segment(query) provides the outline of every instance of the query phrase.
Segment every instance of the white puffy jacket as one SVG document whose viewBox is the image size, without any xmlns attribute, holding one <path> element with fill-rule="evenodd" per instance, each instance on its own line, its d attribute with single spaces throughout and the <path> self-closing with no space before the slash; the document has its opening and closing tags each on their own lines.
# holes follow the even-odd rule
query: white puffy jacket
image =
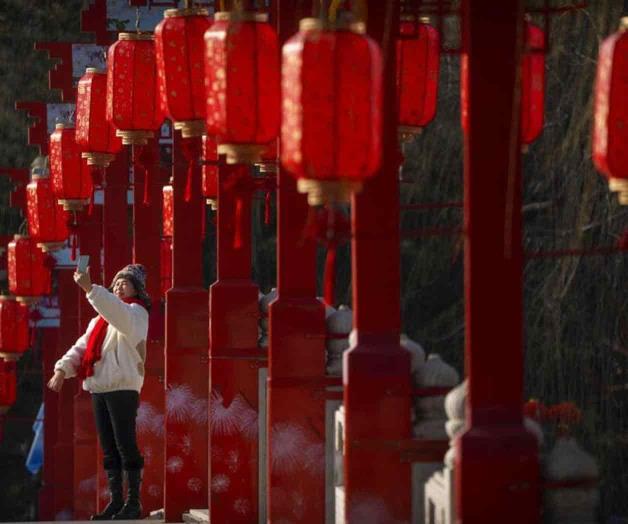
<svg viewBox="0 0 628 524">
<path fill-rule="evenodd" d="M 141 391 L 144 379 L 144 364 L 146 357 L 146 343 L 148 327 L 148 311 L 137 303 L 127 304 L 102 286 L 94 285 L 86 296 L 93 307 L 109 324 L 103 343 L 101 359 L 94 364 L 94 375 L 83 380 L 83 389 L 92 393 L 102 393 L 120 390 L 130 390 Z M 86 331 L 55 365 L 54 370 L 64 370 L 66 378 L 76 376 L 90 335 L 96 324 L 98 316 L 90 321 Z"/>
</svg>

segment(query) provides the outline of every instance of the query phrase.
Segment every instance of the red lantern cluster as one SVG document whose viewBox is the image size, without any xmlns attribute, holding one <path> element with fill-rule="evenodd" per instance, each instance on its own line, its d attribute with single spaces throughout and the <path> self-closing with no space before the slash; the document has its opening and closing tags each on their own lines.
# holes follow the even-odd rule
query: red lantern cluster
<svg viewBox="0 0 628 524">
<path fill-rule="evenodd" d="M 156 56 L 152 33 L 120 33 L 117 41 L 108 49 L 107 76 L 107 97 L 106 118 L 116 129 L 117 136 L 121 137 L 123 144 L 142 145 L 152 138 L 161 125 L 163 117 L 158 97 Z"/>
<path fill-rule="evenodd" d="M 0 359 L 0 415 L 4 415 L 16 401 L 17 391 L 16 366 L 15 362 L 7 362 Z"/>
<path fill-rule="evenodd" d="M 202 192 L 207 202 L 213 210 L 217 209 L 218 181 L 218 154 L 216 140 L 212 137 L 205 135 L 202 139 L 202 158 L 203 162 L 202 173 Z"/>
<path fill-rule="evenodd" d="M 122 147 L 122 143 L 115 133 L 115 128 L 106 120 L 107 73 L 94 68 L 87 68 L 85 75 L 79 81 L 77 91 L 76 136 L 76 141 L 81 147 L 83 151 L 82 156 L 87 160 L 87 164 L 104 168 L 108 166 Z"/>
<path fill-rule="evenodd" d="M 24 303 L 32 303 L 38 300 L 42 295 L 48 295 L 51 291 L 51 272 L 47 265 L 47 255 L 36 244 L 35 240 L 27 236 L 14 235 L 14 240 L 8 244 L 8 269 L 9 291 L 16 296 L 17 300 Z"/>
<path fill-rule="evenodd" d="M 30 235 L 44 251 L 49 251 L 62 248 L 67 240 L 69 233 L 66 223 L 66 214 L 57 203 L 52 191 L 50 178 L 33 175 L 32 180 L 26 188 L 27 210 L 28 229 Z"/>
<path fill-rule="evenodd" d="M 521 71 L 521 141 L 524 146 L 531 144 L 542 132 L 544 122 L 545 70 L 545 33 L 538 27 L 526 20 L 525 25 L 525 47 L 522 60 Z M 463 130 L 468 130 L 468 56 L 463 54 L 461 58 L 461 118 Z"/>
<path fill-rule="evenodd" d="M 63 124 L 57 124 L 55 130 L 50 137 L 50 166 L 53 194 L 65 210 L 78 211 L 88 204 L 93 191 L 93 182 L 86 163 L 82 158 L 80 146 L 75 141 L 75 129 L 67 127 Z"/>
<path fill-rule="evenodd" d="M 255 163 L 268 142 L 277 137 L 280 121 L 280 73 L 278 37 L 264 14 L 247 12 L 217 12 L 214 17 L 215 22 L 205 33 L 205 51 L 206 121 L 208 134 L 216 136 L 219 144 L 219 153 L 226 154 L 228 163 Z"/>
<path fill-rule="evenodd" d="M 202 135 L 205 131 L 204 46 L 204 34 L 211 24 L 207 9 L 199 8 L 185 8 L 165 10 L 164 18 L 155 29 L 155 42 L 157 66 L 157 73 L 159 77 L 160 103 L 167 115 L 174 123 L 175 129 L 180 129 L 184 138 Z"/>
<path fill-rule="evenodd" d="M 415 17 L 411 15 L 402 19 L 400 30 L 400 36 L 397 42 L 397 84 L 399 132 L 402 138 L 410 137 L 419 133 L 434 117 L 436 113 L 440 62 L 440 36 L 437 30 L 423 19 L 418 24 Z"/>
<path fill-rule="evenodd" d="M 626 98 L 628 87 L 628 19 L 622 19 L 620 30 L 604 40 L 600 46 L 595 86 L 594 111 L 592 146 L 593 160 L 595 167 L 607 177 L 610 190 L 618 193 L 620 205 L 628 205 L 628 150 L 625 146 L 628 142 L 628 102 Z"/>
<path fill-rule="evenodd" d="M 351 192 L 360 190 L 363 181 L 376 173 L 381 163 L 382 101 L 381 82 L 383 65 L 381 53 L 376 43 L 363 33 L 363 23 L 335 29 L 326 28 L 319 19 L 303 19 L 300 25 L 300 31 L 286 42 L 283 48 L 282 82 L 283 102 L 281 140 L 281 161 L 284 167 L 298 178 L 298 190 L 308 194 L 308 202 L 312 205 L 348 200 Z"/>
<path fill-rule="evenodd" d="M 7 360 L 18 360 L 21 356 L 29 347 L 29 310 L 27 304 L 19 303 L 13 296 L 2 295 L 0 298 L 0 358 Z"/>
<path fill-rule="evenodd" d="M 163 205 L 162 203 L 163 225 L 163 237 L 172 238 L 174 229 L 174 199 L 173 186 L 170 184 L 163 187 L 162 191 Z"/>
</svg>

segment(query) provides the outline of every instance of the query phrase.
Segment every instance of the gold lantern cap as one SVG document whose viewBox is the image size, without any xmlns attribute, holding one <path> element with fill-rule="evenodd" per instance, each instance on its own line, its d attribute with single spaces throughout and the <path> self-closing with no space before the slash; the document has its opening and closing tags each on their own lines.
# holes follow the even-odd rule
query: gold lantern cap
<svg viewBox="0 0 628 524">
<path fill-rule="evenodd" d="M 98 68 L 96 67 L 87 67 L 85 71 L 86 74 L 106 74 L 106 71 Z"/>
<path fill-rule="evenodd" d="M 193 8 L 167 9 L 164 13 L 164 18 L 186 17 L 199 16 L 209 16 L 209 10 L 206 8 L 195 7 Z"/>
<path fill-rule="evenodd" d="M 183 138 L 189 138 L 201 136 L 206 133 L 206 125 L 205 120 L 189 120 L 187 121 L 180 121 L 174 122 L 174 128 L 181 131 Z"/>
<path fill-rule="evenodd" d="M 118 34 L 118 41 L 150 41 L 154 40 L 154 34 L 151 32 L 123 32 Z"/>
<path fill-rule="evenodd" d="M 16 297 L 12 295 L 11 295 L 4 294 L 0 295 L 0 302 L 3 301 L 15 301 L 16 299 Z"/>
<path fill-rule="evenodd" d="M 148 130 L 116 130 L 116 136 L 121 138 L 123 145 L 146 145 L 149 139 L 153 138 L 155 132 Z"/>
<path fill-rule="evenodd" d="M 262 158 L 261 156 L 267 146 L 266 145 L 250 144 L 220 144 L 217 149 L 218 155 L 226 155 L 227 164 L 255 164 L 260 162 Z"/>
<path fill-rule="evenodd" d="M 317 18 L 310 17 L 301 19 L 299 23 L 299 31 L 332 31 L 336 30 L 341 31 L 350 31 L 359 34 L 366 34 L 366 24 L 362 21 L 357 21 L 351 17 L 344 17 L 333 22 L 330 22 Z"/>
<path fill-rule="evenodd" d="M 219 11 L 214 14 L 214 21 L 251 22 L 265 23 L 268 22 L 268 14 L 248 11 Z"/>
</svg>

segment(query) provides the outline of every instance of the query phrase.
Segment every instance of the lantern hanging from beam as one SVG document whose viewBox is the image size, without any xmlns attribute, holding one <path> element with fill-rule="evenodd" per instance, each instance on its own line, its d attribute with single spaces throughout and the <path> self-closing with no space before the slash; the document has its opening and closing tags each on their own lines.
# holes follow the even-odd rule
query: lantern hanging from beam
<svg viewBox="0 0 628 524">
<path fill-rule="evenodd" d="M 8 244 L 8 277 L 10 293 L 16 296 L 17 301 L 28 304 L 36 302 L 41 296 L 51 294 L 51 272 L 48 266 L 47 255 L 37 246 L 35 240 L 27 236 L 15 235 L 13 240 Z"/>
<path fill-rule="evenodd" d="M 173 211 L 174 205 L 174 192 L 172 184 L 165 185 L 162 190 L 163 204 L 162 215 L 163 213 L 163 237 L 172 238 L 174 229 L 174 215 Z"/>
<path fill-rule="evenodd" d="M 592 141 L 593 164 L 608 180 L 610 191 L 617 192 L 620 205 L 628 205 L 628 150 L 625 146 L 628 142 L 628 101 L 626 97 L 628 90 L 628 16 L 621 19 L 619 31 L 605 39 L 600 46 L 594 93 L 594 111 Z"/>
<path fill-rule="evenodd" d="M 17 392 L 16 362 L 6 361 L 0 360 L 0 415 L 6 414 L 16 400 Z"/>
<path fill-rule="evenodd" d="M 318 19 L 303 19 L 300 24 L 300 31 L 286 42 L 283 48 L 281 156 L 282 165 L 298 178 L 298 191 L 308 194 L 308 202 L 312 205 L 349 201 L 351 192 L 359 191 L 364 181 L 376 173 L 381 163 L 382 101 L 382 56 L 378 45 L 364 33 L 364 23 L 349 23 L 331 28 Z"/>
<path fill-rule="evenodd" d="M 80 146 L 76 143 L 75 129 L 67 127 L 63 124 L 57 124 L 55 130 L 50 137 L 50 168 L 53 194 L 65 210 L 79 211 L 89 203 L 93 190 L 93 182 L 86 163 L 82 158 Z"/>
<path fill-rule="evenodd" d="M 19 302 L 13 296 L 7 295 L 0 295 L 0 358 L 7 360 L 18 360 L 21 356 L 29 347 L 29 309 L 27 305 Z"/>
<path fill-rule="evenodd" d="M 207 203 L 213 210 L 217 210 L 218 180 L 218 154 L 216 141 L 213 137 L 205 135 L 202 140 L 202 158 L 203 162 L 202 173 L 202 191 Z"/>
<path fill-rule="evenodd" d="M 58 204 L 53 194 L 50 179 L 34 174 L 26 189 L 28 230 L 31 238 L 36 241 L 38 246 L 45 251 L 50 251 L 62 248 L 67 240 L 69 233 L 66 223 L 66 214 Z"/>
<path fill-rule="evenodd" d="M 227 154 L 227 163 L 254 163 L 260 160 L 260 155 L 267 143 L 277 137 L 280 123 L 280 71 L 278 38 L 273 28 L 267 21 L 267 15 L 258 13 L 235 11 L 215 13 L 214 24 L 205 32 L 205 60 L 206 114 L 207 134 L 216 136 L 219 144 L 218 153 Z"/>
<path fill-rule="evenodd" d="M 399 134 L 402 139 L 408 139 L 417 134 L 433 119 L 436 113 L 440 62 L 440 36 L 437 29 L 428 23 L 429 19 L 422 18 L 419 23 L 413 15 L 403 15 L 400 27 L 400 35 L 397 41 L 397 83 Z"/>
<path fill-rule="evenodd" d="M 106 118 L 107 75 L 105 71 L 101 71 L 95 68 L 87 68 L 85 73 L 78 83 L 77 95 L 76 132 L 76 141 L 83 151 L 81 156 L 86 159 L 88 165 L 102 168 L 106 168 L 122 148 L 122 142 L 116 135 L 116 131 Z"/>
<path fill-rule="evenodd" d="M 174 123 L 175 129 L 181 130 L 183 138 L 201 136 L 205 131 L 205 98 L 204 75 L 204 34 L 211 24 L 208 10 L 203 8 L 184 8 L 182 9 L 169 9 L 164 12 L 164 18 L 155 29 L 155 47 L 160 90 L 160 102 L 167 115 Z"/>
<path fill-rule="evenodd" d="M 145 145 L 160 127 L 163 120 L 163 116 L 158 97 L 156 56 L 153 35 L 149 33 L 120 33 L 117 41 L 108 49 L 107 70 L 107 96 L 106 119 L 117 129 L 116 133 L 125 145 Z"/>
<path fill-rule="evenodd" d="M 520 103 L 521 113 L 521 142 L 526 150 L 527 146 L 537 139 L 542 131 L 544 122 L 545 70 L 545 34 L 542 29 L 528 21 L 525 21 L 525 46 L 521 63 L 521 99 Z M 468 128 L 468 111 L 469 107 L 468 92 L 468 56 L 464 53 L 461 57 L 461 115 L 462 127 L 465 132 Z"/>
</svg>

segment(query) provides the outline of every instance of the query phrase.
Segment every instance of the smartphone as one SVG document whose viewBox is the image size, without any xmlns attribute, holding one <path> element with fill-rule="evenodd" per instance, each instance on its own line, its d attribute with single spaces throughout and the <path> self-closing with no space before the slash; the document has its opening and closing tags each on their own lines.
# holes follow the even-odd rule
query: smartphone
<svg viewBox="0 0 628 524">
<path fill-rule="evenodd" d="M 77 271 L 81 273 L 85 273 L 89 264 L 89 255 L 79 255 L 79 257 L 77 263 Z"/>
</svg>

